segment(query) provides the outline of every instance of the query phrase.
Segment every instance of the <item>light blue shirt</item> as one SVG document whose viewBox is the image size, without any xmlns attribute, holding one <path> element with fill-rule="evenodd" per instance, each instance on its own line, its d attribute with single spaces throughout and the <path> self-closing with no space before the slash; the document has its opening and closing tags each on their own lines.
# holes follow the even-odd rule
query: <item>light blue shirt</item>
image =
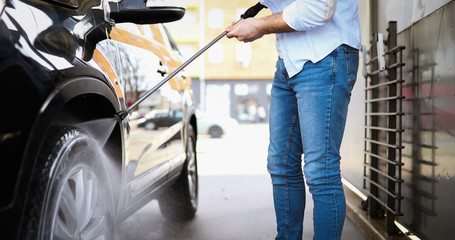
<svg viewBox="0 0 455 240">
<path fill-rule="evenodd" d="M 360 34 L 360 28 L 358 10 L 358 0 L 260 0 L 261 3 L 269 8 L 273 14 L 283 12 L 283 17 L 286 23 L 297 31 L 286 33 L 276 34 L 276 44 L 279 57 L 283 59 L 288 74 L 291 78 L 303 69 L 305 63 L 309 61 L 316 63 L 324 58 L 340 45 L 345 44 L 354 48 L 360 49 L 361 45 Z"/>
</svg>

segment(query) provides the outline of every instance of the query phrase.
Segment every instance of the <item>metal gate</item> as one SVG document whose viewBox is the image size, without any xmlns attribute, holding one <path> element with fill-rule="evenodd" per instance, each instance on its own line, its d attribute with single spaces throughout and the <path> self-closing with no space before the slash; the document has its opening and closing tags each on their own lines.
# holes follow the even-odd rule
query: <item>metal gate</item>
<svg viewBox="0 0 455 240">
<path fill-rule="evenodd" d="M 368 213 L 370 217 L 377 218 L 385 217 L 387 234 L 396 234 L 396 228 L 394 221 L 396 216 L 402 215 L 401 208 L 401 185 L 403 181 L 401 175 L 401 168 L 403 164 L 401 160 L 403 147 L 402 142 L 402 118 L 404 114 L 402 108 L 402 101 L 403 67 L 404 66 L 402 52 L 406 48 L 397 44 L 397 22 L 389 22 L 387 41 L 383 39 L 382 34 L 373 34 L 369 51 L 370 59 L 367 63 L 367 73 L 365 93 L 365 126 L 363 187 L 368 189 Z"/>
</svg>

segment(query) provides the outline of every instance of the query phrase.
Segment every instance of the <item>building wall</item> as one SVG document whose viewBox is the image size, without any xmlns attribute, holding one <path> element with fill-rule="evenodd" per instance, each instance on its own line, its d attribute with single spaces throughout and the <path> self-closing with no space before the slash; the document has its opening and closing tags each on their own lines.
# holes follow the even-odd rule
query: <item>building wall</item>
<svg viewBox="0 0 455 240">
<path fill-rule="evenodd" d="M 455 39 L 455 2 L 453 2 L 425 17 L 400 33 L 398 38 L 399 44 L 407 47 L 405 54 L 405 86 L 403 93 L 407 100 L 404 107 L 406 115 L 403 123 L 405 130 L 403 137 L 405 148 L 403 152 L 403 159 L 404 165 L 402 173 L 404 181 L 402 192 L 404 198 L 403 203 L 403 216 L 398 219 L 409 226 L 424 239 L 451 239 L 454 219 L 455 205 L 453 201 L 455 197 L 455 167 L 453 163 L 455 152 Z"/>
<path fill-rule="evenodd" d="M 351 97 L 350 106 L 349 106 L 345 132 L 341 148 L 341 152 L 342 160 L 341 164 L 342 170 L 342 176 L 347 180 L 355 185 L 358 189 L 362 189 L 363 184 L 363 149 L 364 131 L 363 133 L 364 123 L 365 78 L 363 75 L 365 70 L 363 69 L 365 50 L 360 53 L 360 63 L 357 78 Z M 369 44 L 369 40 L 371 35 L 370 20 L 371 16 L 370 11 L 371 6 L 370 1 L 359 0 L 358 2 L 360 23 L 361 25 L 361 34 L 362 46 L 366 48 Z"/>
<path fill-rule="evenodd" d="M 381 21 L 378 21 L 378 30 L 381 32 L 385 32 L 387 27 L 388 20 L 392 20 L 397 21 L 397 26 L 398 32 L 404 31 L 406 29 L 410 27 L 414 24 L 428 16 L 448 3 L 453 0 L 402 0 L 398 1 L 394 0 L 374 0 L 371 2 L 376 2 L 378 18 Z"/>
<path fill-rule="evenodd" d="M 202 68 L 204 72 L 203 77 L 208 80 L 217 79 L 267 79 L 273 77 L 277 56 L 274 35 L 267 35 L 262 38 L 252 43 L 246 43 L 240 42 L 234 39 L 223 38 L 192 63 L 188 66 L 191 77 L 199 77 Z M 183 56 L 188 58 L 198 51 L 201 46 L 205 46 L 219 35 L 224 32 L 224 29 L 240 18 L 240 14 L 258 2 L 256 0 L 238 1 L 208 0 L 188 0 L 187 11 L 183 19 L 173 23 L 166 24 L 178 45 Z M 264 9 L 255 17 L 262 17 L 271 13 L 268 9 Z M 200 68 L 200 61 L 204 61 L 204 67 Z M 203 29 L 200 28 L 201 20 L 204 21 L 203 25 Z M 201 9 L 204 15 L 201 19 L 200 13 Z M 200 40 L 204 41 L 200 47 Z"/>
<path fill-rule="evenodd" d="M 207 80 L 212 79 L 261 79 L 273 77 L 277 55 L 275 45 L 275 35 L 267 35 L 262 38 L 251 43 L 246 43 L 240 42 L 235 39 L 230 39 L 224 38 L 211 49 L 206 54 L 205 76 Z M 234 1 L 216 0 L 208 0 L 205 2 L 206 16 L 206 28 L 205 39 L 207 43 L 224 31 L 226 27 L 240 18 L 240 14 L 250 7 L 257 3 L 257 0 Z M 268 9 L 263 9 L 257 17 L 261 17 L 271 13 Z"/>
<path fill-rule="evenodd" d="M 403 53 L 405 66 L 403 72 L 404 83 L 402 94 L 406 98 L 403 103 L 403 128 L 404 126 L 402 160 L 404 164 L 401 172 L 404 182 L 402 186 L 402 215 L 396 219 L 423 239 L 451 239 L 455 208 L 453 201 L 455 197 L 455 166 L 453 162 L 455 151 L 455 70 L 454 66 L 455 58 L 455 1 L 425 1 L 412 1 L 370 0 L 368 10 L 368 19 L 360 19 L 369 23 L 365 26 L 362 22 L 362 31 L 372 33 L 373 29 L 387 36 L 386 27 L 389 21 L 398 21 L 398 44 L 406 47 Z M 359 126 L 364 126 L 364 84 L 355 86 L 342 149 L 342 175 L 365 193 L 362 180 L 363 172 L 363 130 Z M 369 46 L 369 36 L 361 41 L 365 46 Z M 356 83 L 364 81 L 362 76 Z"/>
<path fill-rule="evenodd" d="M 184 16 L 181 20 L 174 22 L 165 24 L 178 46 L 182 56 L 185 60 L 189 58 L 196 53 L 199 49 L 199 44 L 202 32 L 200 26 L 200 22 L 201 18 L 200 13 L 200 8 L 199 4 L 200 0 L 187 0 L 187 7 L 186 12 Z M 189 64 L 186 68 L 187 71 L 192 78 L 199 78 L 200 66 L 202 57 L 195 59 L 190 65 Z"/>
<path fill-rule="evenodd" d="M 189 66 L 188 70 L 193 79 L 193 90 L 194 96 L 200 108 L 209 112 L 233 117 L 242 122 L 257 122 L 263 120 L 263 111 L 267 115 L 270 84 L 274 74 L 277 55 L 274 35 L 269 35 L 251 43 L 245 43 L 224 37 L 209 49 Z M 257 3 L 257 0 L 237 1 L 207 0 L 193 0 L 188 2 L 186 17 L 178 22 L 166 25 L 179 46 L 182 55 L 187 58 L 191 56 L 222 33 L 231 23 L 236 21 L 245 10 Z M 262 17 L 271 13 L 268 9 L 264 9 L 255 17 Z"/>
</svg>

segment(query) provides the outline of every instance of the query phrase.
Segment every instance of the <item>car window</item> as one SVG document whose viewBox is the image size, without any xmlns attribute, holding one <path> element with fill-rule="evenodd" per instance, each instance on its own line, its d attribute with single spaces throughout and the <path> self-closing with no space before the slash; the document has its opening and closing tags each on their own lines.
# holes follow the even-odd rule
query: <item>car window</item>
<svg viewBox="0 0 455 240">
<path fill-rule="evenodd" d="M 120 23 L 115 26 L 126 30 L 134 34 L 139 35 L 143 35 L 143 33 L 138 27 L 138 25 L 131 23 Z"/>
<path fill-rule="evenodd" d="M 183 116 L 183 112 L 180 110 L 176 110 L 178 111 L 171 111 L 171 116 L 174 118 L 182 118 Z"/>
<path fill-rule="evenodd" d="M 158 118 L 160 118 L 165 117 L 169 114 L 165 113 L 158 113 L 154 116 Z"/>
<path fill-rule="evenodd" d="M 155 35 L 150 26 L 151 25 L 143 25 L 141 26 L 143 31 L 144 31 L 144 36 L 148 39 L 152 39 L 156 36 Z"/>
<path fill-rule="evenodd" d="M 179 50 L 177 46 L 177 45 L 173 39 L 171 35 L 167 29 L 164 25 L 160 25 L 162 26 L 163 33 L 164 32 L 166 37 L 165 37 L 164 41 L 165 40 L 167 45 L 169 45 L 172 49 L 173 50 L 179 52 Z"/>
</svg>

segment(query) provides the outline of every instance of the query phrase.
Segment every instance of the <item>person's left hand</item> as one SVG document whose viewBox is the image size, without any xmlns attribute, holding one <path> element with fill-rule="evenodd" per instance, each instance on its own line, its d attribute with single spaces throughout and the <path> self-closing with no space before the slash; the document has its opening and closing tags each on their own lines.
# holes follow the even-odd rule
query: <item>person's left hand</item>
<svg viewBox="0 0 455 240">
<path fill-rule="evenodd" d="M 261 27 L 260 20 L 260 19 L 251 18 L 247 18 L 247 19 L 242 20 L 237 23 L 230 26 L 230 27 L 226 28 L 227 35 L 225 35 L 229 38 L 233 38 L 234 37 L 238 39 L 240 41 L 247 42 L 251 42 L 260 38 L 265 35 L 264 34 Z"/>
</svg>

